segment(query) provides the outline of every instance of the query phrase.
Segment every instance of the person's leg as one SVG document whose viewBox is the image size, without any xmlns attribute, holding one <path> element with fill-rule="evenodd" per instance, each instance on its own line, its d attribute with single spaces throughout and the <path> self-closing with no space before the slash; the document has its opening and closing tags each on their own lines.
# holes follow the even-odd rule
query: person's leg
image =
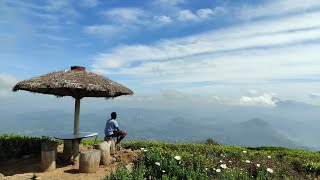
<svg viewBox="0 0 320 180">
<path fill-rule="evenodd" d="M 121 140 L 127 135 L 127 132 L 125 131 L 118 131 L 117 134 L 117 140 L 116 144 L 120 144 Z"/>
</svg>

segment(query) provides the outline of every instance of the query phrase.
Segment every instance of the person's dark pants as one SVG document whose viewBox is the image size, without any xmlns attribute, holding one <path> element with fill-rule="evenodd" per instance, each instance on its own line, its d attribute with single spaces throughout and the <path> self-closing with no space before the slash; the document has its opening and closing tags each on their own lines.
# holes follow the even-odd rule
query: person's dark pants
<svg viewBox="0 0 320 180">
<path fill-rule="evenodd" d="M 117 139 L 116 145 L 117 144 L 119 144 L 123 138 L 127 135 L 127 132 L 125 131 L 120 131 L 122 130 L 118 131 L 114 131 L 113 135 L 107 136 L 105 137 L 105 141 L 109 139 L 107 138 L 109 138 L 112 137 L 110 138 L 116 137 Z"/>
</svg>

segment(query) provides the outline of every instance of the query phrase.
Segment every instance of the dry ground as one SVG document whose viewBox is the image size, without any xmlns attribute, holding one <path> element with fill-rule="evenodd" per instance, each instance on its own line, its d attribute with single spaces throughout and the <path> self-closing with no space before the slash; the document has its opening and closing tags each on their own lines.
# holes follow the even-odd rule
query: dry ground
<svg viewBox="0 0 320 180">
<path fill-rule="evenodd" d="M 40 166 L 41 158 L 32 156 L 33 155 L 22 157 L 24 158 L 10 160 L 5 162 L 0 166 L 0 180 L 4 179 L 13 180 L 35 179 L 48 180 L 87 180 L 94 179 L 92 180 L 101 179 L 105 177 L 121 163 L 123 163 L 129 167 L 133 165 L 137 161 L 139 157 L 139 151 L 133 151 L 130 149 L 127 149 L 116 152 L 118 153 L 112 156 L 118 161 L 108 166 L 100 165 L 99 170 L 95 173 L 86 174 L 84 173 L 79 173 L 77 165 L 67 165 L 57 159 L 57 169 L 53 171 L 49 172 L 41 172 Z M 92 146 L 84 146 L 80 145 L 80 150 L 92 149 Z M 58 159 L 62 152 L 63 145 L 59 145 L 58 150 Z M 1 176 L 2 173 L 5 177 Z"/>
</svg>

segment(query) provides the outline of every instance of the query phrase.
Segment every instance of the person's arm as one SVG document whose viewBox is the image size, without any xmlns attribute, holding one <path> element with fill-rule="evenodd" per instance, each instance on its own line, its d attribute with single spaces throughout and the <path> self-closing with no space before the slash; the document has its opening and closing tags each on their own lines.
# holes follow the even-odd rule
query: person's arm
<svg viewBox="0 0 320 180">
<path fill-rule="evenodd" d="M 116 131 L 120 131 L 117 121 L 114 122 L 115 130 Z"/>
</svg>

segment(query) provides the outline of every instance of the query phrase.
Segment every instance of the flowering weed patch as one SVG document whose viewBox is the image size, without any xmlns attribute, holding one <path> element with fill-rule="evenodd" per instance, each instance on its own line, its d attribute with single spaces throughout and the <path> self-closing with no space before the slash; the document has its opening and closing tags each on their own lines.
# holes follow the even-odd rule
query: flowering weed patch
<svg viewBox="0 0 320 180">
<path fill-rule="evenodd" d="M 141 149 L 141 157 L 136 169 L 139 169 L 140 175 L 144 179 L 190 179 L 194 180 L 201 179 L 218 179 L 223 180 L 228 179 L 232 180 L 241 179 L 292 179 L 311 179 L 318 178 L 320 166 L 320 154 L 301 150 L 273 147 L 248 148 L 235 146 L 227 146 L 196 144 L 180 144 L 153 142 L 127 142 L 122 144 L 126 148 L 137 149 Z M 142 171 L 140 167 L 144 168 Z M 132 173 L 134 175 L 135 169 Z"/>
</svg>

